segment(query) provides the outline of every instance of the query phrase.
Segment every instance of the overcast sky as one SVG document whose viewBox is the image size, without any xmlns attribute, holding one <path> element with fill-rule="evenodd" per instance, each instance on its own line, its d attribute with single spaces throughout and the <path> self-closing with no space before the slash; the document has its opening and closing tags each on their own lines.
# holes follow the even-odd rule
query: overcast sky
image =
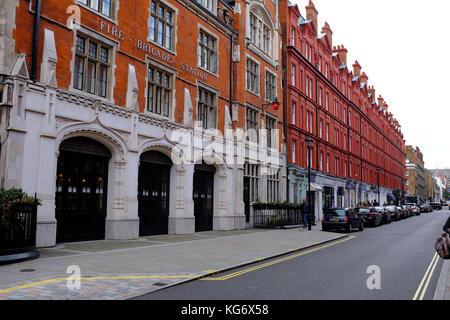
<svg viewBox="0 0 450 320">
<path fill-rule="evenodd" d="M 351 69 L 354 61 L 358 61 L 369 78 L 369 85 L 375 85 L 377 97 L 380 93 L 389 105 L 389 110 L 400 123 L 407 145 L 419 146 L 424 155 L 425 166 L 429 169 L 450 167 L 450 112 L 448 96 L 450 92 L 450 17 L 450 0 L 430 0 L 426 1 L 406 0 L 315 0 L 314 3 L 319 13 L 319 33 L 322 29 L 324 22 L 328 22 L 333 32 L 333 45 L 343 44 L 349 50 L 347 63 Z M 289 0 L 298 5 L 301 13 L 306 18 L 305 6 L 309 4 L 307 0 Z"/>
</svg>

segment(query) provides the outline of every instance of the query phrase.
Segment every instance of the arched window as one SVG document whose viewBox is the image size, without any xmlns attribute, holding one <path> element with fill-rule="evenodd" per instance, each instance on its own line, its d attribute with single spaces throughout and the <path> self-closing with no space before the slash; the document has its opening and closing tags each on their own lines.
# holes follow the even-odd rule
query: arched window
<svg viewBox="0 0 450 320">
<path fill-rule="evenodd" d="M 252 44 L 254 45 L 267 55 L 272 57 L 272 45 L 274 34 L 273 25 L 272 21 L 270 17 L 261 7 L 257 6 L 253 6 L 250 10 L 249 19 L 249 33 L 248 35 Z"/>
</svg>

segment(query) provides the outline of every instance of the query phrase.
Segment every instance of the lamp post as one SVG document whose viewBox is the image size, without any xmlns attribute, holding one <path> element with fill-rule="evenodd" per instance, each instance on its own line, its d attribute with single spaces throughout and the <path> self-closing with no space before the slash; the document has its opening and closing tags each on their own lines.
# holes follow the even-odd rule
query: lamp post
<svg viewBox="0 0 450 320">
<path fill-rule="evenodd" d="M 312 211 L 311 198 L 311 175 L 310 177 L 311 171 L 311 149 L 314 142 L 310 135 L 306 140 L 307 147 L 308 167 L 308 205 L 309 209 L 308 218 L 308 230 L 311 231 L 312 229 L 312 214 L 311 209 Z"/>
<path fill-rule="evenodd" d="M 378 168 L 377 167 L 378 179 L 378 183 L 377 181 L 378 187 L 378 203 L 379 207 L 381 205 L 380 200 L 380 170 L 382 169 Z"/>
<path fill-rule="evenodd" d="M 264 114 L 264 107 L 271 106 L 272 106 L 275 111 L 279 110 L 279 108 L 281 104 L 278 100 L 278 98 L 274 98 L 276 99 L 271 103 L 266 103 L 262 105 L 262 114 Z"/>
</svg>

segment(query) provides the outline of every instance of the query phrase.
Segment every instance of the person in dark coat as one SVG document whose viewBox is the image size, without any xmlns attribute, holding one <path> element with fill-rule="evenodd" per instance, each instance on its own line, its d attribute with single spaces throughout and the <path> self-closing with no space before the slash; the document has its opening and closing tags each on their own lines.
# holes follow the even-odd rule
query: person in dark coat
<svg viewBox="0 0 450 320">
<path fill-rule="evenodd" d="M 303 227 L 305 230 L 308 226 L 307 222 L 308 222 L 309 209 L 309 205 L 305 199 L 304 199 L 302 204 L 301 206 L 301 210 L 303 222 Z"/>
<path fill-rule="evenodd" d="M 446 223 L 444 227 L 443 228 L 443 229 L 446 233 L 447 231 L 450 227 L 450 216 Z"/>
</svg>

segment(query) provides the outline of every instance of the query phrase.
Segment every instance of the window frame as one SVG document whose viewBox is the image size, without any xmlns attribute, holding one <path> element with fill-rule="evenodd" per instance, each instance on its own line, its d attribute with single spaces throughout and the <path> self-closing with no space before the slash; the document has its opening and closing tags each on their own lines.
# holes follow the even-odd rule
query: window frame
<svg viewBox="0 0 450 320">
<path fill-rule="evenodd" d="M 84 8 L 85 8 L 108 19 L 112 20 L 116 20 L 116 16 L 115 9 L 117 5 L 118 0 L 77 0 L 76 2 Z M 110 7 L 109 14 L 105 14 L 103 11 L 105 2 L 106 2 L 109 1 L 110 3 Z M 94 8 L 92 5 L 93 1 L 97 2 L 98 9 Z"/>
<path fill-rule="evenodd" d="M 197 109 L 196 120 L 197 126 L 205 130 L 214 130 L 218 129 L 218 92 L 206 86 L 200 85 L 200 82 L 197 88 Z M 202 100 L 201 95 L 202 96 L 201 92 L 205 92 L 209 98 L 211 95 L 213 99 L 212 103 L 208 104 L 207 101 Z M 210 111 L 214 111 L 214 126 L 210 127 L 211 122 L 208 120 L 210 119 L 208 116 Z M 205 112 L 205 107 L 208 107 L 206 115 L 207 118 L 206 121 L 202 121 L 201 127 L 199 124 L 202 118 L 200 115 L 206 113 L 199 112 L 201 111 Z M 206 123 L 206 128 L 205 126 Z"/>
<path fill-rule="evenodd" d="M 197 48 L 197 66 L 201 69 L 216 76 L 218 75 L 219 63 L 219 58 L 218 60 L 219 52 L 219 37 L 209 31 L 203 27 L 199 27 L 198 32 L 197 43 L 198 47 Z M 207 51 L 206 59 L 209 63 L 209 65 L 205 67 L 203 59 L 201 58 L 205 51 Z M 206 38 L 208 39 L 208 46 L 203 42 L 200 41 L 200 39 L 204 39 Z M 213 41 L 213 48 L 209 46 L 209 45 Z"/>
<path fill-rule="evenodd" d="M 260 63 L 256 60 L 247 55 L 246 58 L 246 91 L 247 91 L 258 96 L 259 97 L 260 96 L 261 88 L 261 77 L 260 72 L 261 74 L 260 67 Z M 251 80 L 249 78 L 249 72 L 252 76 L 256 77 L 255 82 L 256 87 L 254 91 L 249 86 Z M 249 71 L 249 63 L 253 64 L 256 68 L 256 72 L 253 72 L 253 70 Z"/>
</svg>

